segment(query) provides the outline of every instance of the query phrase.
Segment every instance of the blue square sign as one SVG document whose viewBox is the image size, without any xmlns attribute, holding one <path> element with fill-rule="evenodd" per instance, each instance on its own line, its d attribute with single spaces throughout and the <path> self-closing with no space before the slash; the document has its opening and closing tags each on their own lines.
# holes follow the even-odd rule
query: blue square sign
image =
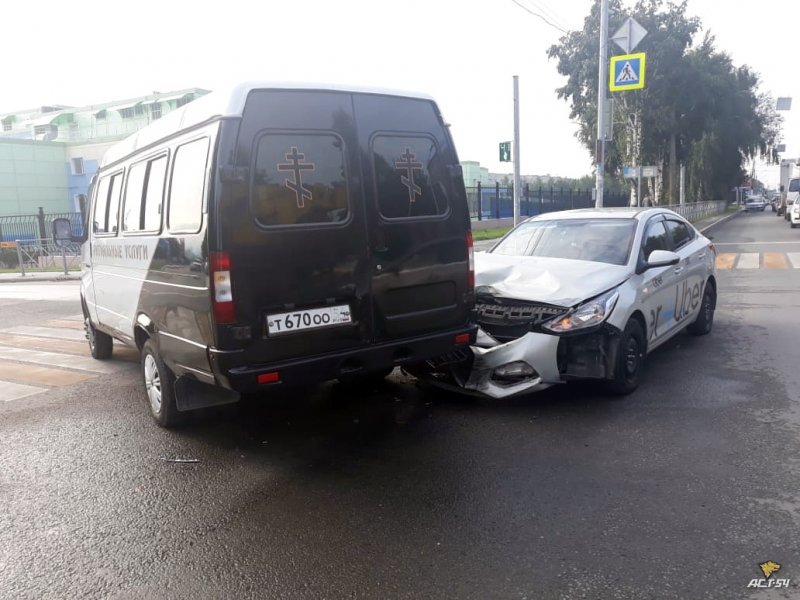
<svg viewBox="0 0 800 600">
<path fill-rule="evenodd" d="M 609 73 L 609 89 L 613 92 L 640 89 L 644 88 L 645 84 L 645 75 L 646 57 L 645 53 L 638 53 L 634 54 L 615 56 L 611 58 Z"/>
</svg>

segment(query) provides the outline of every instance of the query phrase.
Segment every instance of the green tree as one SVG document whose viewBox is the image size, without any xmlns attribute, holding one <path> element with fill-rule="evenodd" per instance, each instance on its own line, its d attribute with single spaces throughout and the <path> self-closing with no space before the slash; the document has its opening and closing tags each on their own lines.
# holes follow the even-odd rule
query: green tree
<svg viewBox="0 0 800 600">
<path fill-rule="evenodd" d="M 657 201 L 678 202 L 678 166 L 687 163 L 692 198 L 724 197 L 725 190 L 738 184 L 743 176 L 742 162 L 757 155 L 770 158 L 780 125 L 768 95 L 758 94 L 758 77 L 747 67 L 735 68 L 728 56 L 715 50 L 713 37 L 707 35 L 697 47 L 692 44 L 701 27 L 699 19 L 686 15 L 686 0 L 677 4 L 660 0 L 640 0 L 630 12 L 617 0 L 609 0 L 609 31 L 613 32 L 631 15 L 649 32 L 637 50 L 647 52 L 646 89 L 615 94 L 615 124 L 614 141 L 607 145 L 607 167 L 609 174 L 620 175 L 623 164 L 655 164 L 661 167 L 667 184 L 666 189 L 657 181 L 649 193 Z M 593 155 L 596 135 L 597 91 L 597 62 L 599 39 L 599 4 L 596 0 L 581 30 L 568 33 L 548 50 L 549 58 L 556 59 L 558 72 L 567 77 L 565 85 L 557 89 L 558 96 L 570 103 L 571 117 L 579 123 L 578 138 Z M 610 52 L 618 54 L 622 52 L 609 44 Z"/>
</svg>

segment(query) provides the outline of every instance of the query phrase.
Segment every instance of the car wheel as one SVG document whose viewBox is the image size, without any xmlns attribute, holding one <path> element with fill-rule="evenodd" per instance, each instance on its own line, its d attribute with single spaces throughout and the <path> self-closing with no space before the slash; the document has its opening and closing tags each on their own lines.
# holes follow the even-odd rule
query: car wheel
<svg viewBox="0 0 800 600">
<path fill-rule="evenodd" d="M 628 395 L 637 389 L 646 360 L 646 345 L 645 336 L 641 325 L 637 320 L 631 319 L 627 324 L 619 340 L 613 379 L 606 383 L 607 390 L 614 395 Z"/>
<path fill-rule="evenodd" d="M 96 329 L 84 308 L 84 326 L 86 338 L 90 348 L 91 356 L 96 359 L 101 360 L 105 360 L 111 357 L 113 350 L 113 338 L 107 334 Z"/>
<path fill-rule="evenodd" d="M 797 223 L 790 222 L 790 226 L 792 229 L 796 228 Z"/>
<path fill-rule="evenodd" d="M 141 367 L 149 406 L 152 417 L 161 427 L 170 428 L 180 424 L 183 420 L 183 416 L 177 409 L 175 397 L 175 377 L 160 357 L 152 340 L 147 340 L 142 349 Z"/>
<path fill-rule="evenodd" d="M 716 295 L 711 285 L 707 282 L 705 288 L 699 314 L 694 322 L 687 327 L 687 331 L 692 335 L 698 336 L 710 333 L 712 329 L 716 302 Z"/>
</svg>

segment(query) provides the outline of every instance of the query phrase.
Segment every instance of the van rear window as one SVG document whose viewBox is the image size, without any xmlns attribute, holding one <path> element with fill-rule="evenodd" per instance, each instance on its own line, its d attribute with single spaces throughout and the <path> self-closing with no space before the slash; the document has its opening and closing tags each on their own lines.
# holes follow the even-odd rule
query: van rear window
<svg viewBox="0 0 800 600">
<path fill-rule="evenodd" d="M 287 226 L 313 224 L 330 224 L 343 222 L 348 219 L 349 209 L 344 143 L 341 137 L 332 133 L 281 133 L 266 133 L 258 140 L 251 198 L 251 208 L 256 221 L 263 226 Z"/>
<path fill-rule="evenodd" d="M 376 135 L 372 141 L 372 147 L 377 198 L 381 215 L 387 219 L 422 217 L 443 215 L 449 210 L 444 185 L 435 182 L 443 180 L 444 165 L 434 140 L 423 136 Z"/>
</svg>

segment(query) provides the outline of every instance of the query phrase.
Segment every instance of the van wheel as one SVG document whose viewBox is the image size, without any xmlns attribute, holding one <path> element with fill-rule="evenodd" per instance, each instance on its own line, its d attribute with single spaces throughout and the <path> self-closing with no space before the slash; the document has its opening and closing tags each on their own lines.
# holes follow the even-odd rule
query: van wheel
<svg viewBox="0 0 800 600">
<path fill-rule="evenodd" d="M 621 396 L 629 394 L 636 390 L 640 382 L 640 377 L 646 361 L 646 345 L 644 333 L 640 324 L 636 319 L 630 319 L 620 337 L 617 353 L 613 379 L 606 382 L 606 390 L 612 394 Z"/>
<path fill-rule="evenodd" d="M 141 364 L 148 402 L 152 416 L 159 425 L 166 428 L 174 427 L 183 421 L 183 416 L 177 409 L 174 386 L 175 377 L 159 356 L 152 340 L 147 340 L 143 346 Z"/>
<path fill-rule="evenodd" d="M 687 332 L 692 335 L 696 336 L 705 335 L 711 332 L 713 325 L 714 314 L 716 301 L 716 295 L 711 285 L 707 282 L 705 288 L 699 314 L 695 321 L 687 327 Z"/>
<path fill-rule="evenodd" d="M 86 338 L 89 344 L 92 357 L 99 360 L 104 360 L 111 357 L 113 349 L 113 338 L 107 334 L 96 329 L 89 316 L 85 314 L 84 325 Z"/>
</svg>

